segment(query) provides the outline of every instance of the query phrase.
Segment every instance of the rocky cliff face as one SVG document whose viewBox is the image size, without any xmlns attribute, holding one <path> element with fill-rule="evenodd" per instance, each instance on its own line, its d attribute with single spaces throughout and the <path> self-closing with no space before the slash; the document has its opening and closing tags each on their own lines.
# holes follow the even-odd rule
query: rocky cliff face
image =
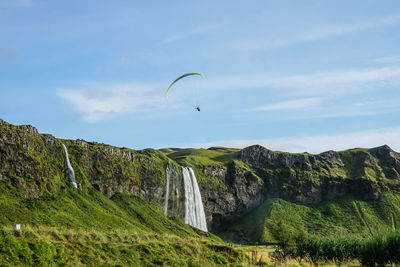
<svg viewBox="0 0 400 267">
<path fill-rule="evenodd" d="M 37 129 L 31 126 L 16 126 L 0 121 L 0 179 L 10 186 L 14 186 L 28 198 L 34 198 L 51 195 L 69 185 L 65 160 L 61 144 L 64 143 L 67 147 L 71 163 L 75 171 L 77 182 L 83 190 L 91 185 L 109 198 L 117 192 L 135 194 L 152 203 L 158 203 L 162 202 L 165 182 L 165 165 L 171 161 L 163 153 L 153 150 L 136 151 L 124 148 L 118 148 L 102 144 L 86 142 L 82 140 L 60 140 L 50 135 L 38 134 Z"/>
<path fill-rule="evenodd" d="M 72 141 L 64 140 L 68 148 L 70 155 L 75 164 L 73 167 L 78 170 L 82 181 L 87 181 L 92 186 L 108 197 L 112 197 L 117 192 L 137 195 L 149 202 L 154 203 L 160 203 L 164 197 L 165 177 L 165 166 L 170 161 L 166 156 L 159 152 L 151 149 L 140 151 L 136 151 L 125 148 L 118 148 L 102 144 L 94 143 L 89 143 L 82 140 Z"/>
<path fill-rule="evenodd" d="M 265 183 L 266 196 L 282 198 L 291 202 L 308 205 L 315 205 L 326 199 L 334 199 L 347 194 L 352 194 L 366 201 L 376 200 L 381 194 L 389 190 L 399 191 L 399 171 L 400 155 L 386 145 L 372 149 L 356 149 L 340 152 L 328 151 L 315 156 L 307 153 L 299 154 L 294 154 L 271 151 L 259 145 L 255 145 L 244 149 L 239 154 L 239 158 L 256 171 Z"/>
<path fill-rule="evenodd" d="M 226 224 L 246 214 L 269 197 L 279 197 L 291 202 L 307 205 L 315 205 L 326 199 L 333 199 L 348 194 L 352 194 L 364 200 L 374 201 L 384 192 L 393 191 L 400 192 L 400 154 L 386 146 L 370 149 L 356 149 L 339 152 L 330 151 L 315 155 L 306 153 L 294 154 L 272 151 L 257 145 L 240 150 L 220 148 L 211 148 L 207 150 L 185 149 L 174 149 L 158 150 L 148 149 L 139 151 L 80 140 L 62 140 L 49 135 L 41 134 L 32 126 L 15 126 L 0 120 L 0 185 L 23 197 L 34 198 L 49 196 L 69 186 L 65 160 L 61 143 L 65 144 L 68 150 L 71 163 L 75 171 L 77 182 L 82 191 L 92 186 L 110 198 L 117 192 L 137 195 L 149 202 L 162 205 L 165 197 L 166 169 L 167 164 L 173 169 L 175 174 L 170 185 L 170 215 L 182 217 L 183 188 L 179 164 L 193 167 L 198 179 L 204 205 L 208 226 L 211 231 L 218 231 Z"/>
<path fill-rule="evenodd" d="M 207 219 L 212 230 L 218 231 L 221 226 L 225 225 L 229 222 L 245 214 L 260 204 L 264 201 L 264 196 L 262 192 L 263 185 L 262 180 L 251 171 L 234 160 L 227 164 L 227 166 L 211 167 L 205 166 L 197 171 L 201 172 L 205 176 L 222 181 L 227 186 L 222 190 L 217 190 L 214 188 L 203 187 L 201 190 Z"/>
<path fill-rule="evenodd" d="M 37 129 L 29 125 L 15 126 L 0 120 L 0 180 L 8 187 L 14 187 L 19 189 L 19 192 L 28 198 L 36 198 L 42 195 L 54 193 L 61 189 L 61 184 L 59 183 L 63 168 L 58 159 L 62 159 L 62 151 L 56 148 L 57 140 L 49 135 L 39 135 Z M 49 183 L 50 179 L 53 182 Z"/>
</svg>

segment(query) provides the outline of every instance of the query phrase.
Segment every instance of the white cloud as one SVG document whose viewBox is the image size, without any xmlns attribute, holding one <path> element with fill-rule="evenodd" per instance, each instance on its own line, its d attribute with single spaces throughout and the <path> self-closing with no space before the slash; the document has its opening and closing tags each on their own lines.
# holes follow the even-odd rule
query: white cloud
<svg viewBox="0 0 400 267">
<path fill-rule="evenodd" d="M 331 72 L 320 73 L 308 75 L 302 75 L 285 77 L 284 79 L 278 79 L 274 81 L 275 85 L 286 87 L 313 87 L 317 86 L 320 87 L 329 85 L 352 84 L 366 83 L 381 80 L 385 80 L 389 78 L 395 77 L 400 78 L 400 68 L 388 67 L 383 68 L 374 69 L 356 70 L 350 70 Z"/>
<path fill-rule="evenodd" d="M 400 99 L 395 97 L 388 100 L 370 100 L 348 101 L 344 103 L 337 99 L 321 98 L 311 98 L 280 102 L 264 106 L 246 109 L 249 112 L 277 111 L 280 113 L 274 113 L 274 116 L 265 117 L 264 120 L 269 121 L 301 120 L 319 119 L 326 118 L 332 118 L 355 117 L 374 115 L 386 114 L 400 111 Z"/>
<path fill-rule="evenodd" d="M 263 40 L 255 40 L 248 42 L 241 43 L 235 46 L 235 49 L 242 50 L 252 51 L 253 50 L 260 50 L 273 47 L 279 47 L 291 45 L 301 43 L 309 42 L 332 37 L 340 36 L 351 33 L 369 29 L 397 23 L 400 21 L 400 17 L 399 13 L 394 15 L 388 16 L 373 20 L 369 21 L 366 21 L 349 25 L 344 25 L 326 26 L 325 28 L 313 30 L 306 32 L 294 33 L 287 37 L 280 37 L 275 39 Z"/>
<path fill-rule="evenodd" d="M 145 85 L 129 84 L 124 84 L 122 85 L 100 86 L 94 88 L 91 85 L 90 89 L 64 89 L 59 91 L 58 95 L 65 100 L 70 102 L 83 120 L 89 122 L 94 122 L 110 118 L 127 113 L 148 111 L 160 109 L 165 101 L 164 96 L 157 87 L 150 87 Z"/>
<path fill-rule="evenodd" d="M 391 128 L 385 128 L 349 133 L 326 135 L 302 136 L 298 136 L 278 138 L 263 139 L 243 140 L 229 140 L 198 144 L 194 144 L 188 147 L 205 147 L 220 146 L 242 148 L 255 144 L 259 144 L 269 149 L 274 150 L 296 153 L 306 152 L 315 153 L 320 153 L 329 150 L 343 150 L 357 147 L 368 148 L 380 146 L 386 144 L 396 151 L 400 151 L 400 127 L 393 127 Z"/>
<path fill-rule="evenodd" d="M 395 84 L 400 84 L 400 67 L 384 67 L 380 68 L 355 70 L 343 70 L 326 72 L 322 72 L 311 74 L 280 76 L 274 77 L 264 74 L 242 75 L 230 75 L 213 78 L 209 78 L 205 81 L 204 90 L 208 90 L 212 91 L 224 89 L 240 89 L 259 88 L 263 87 L 275 90 L 279 89 L 280 94 L 293 95 L 337 95 L 361 93 L 367 90 L 374 90 L 379 89 L 382 85 Z"/>
<path fill-rule="evenodd" d="M 167 101 L 165 96 L 166 86 L 169 82 L 144 84 L 133 83 L 111 84 L 89 84 L 76 88 L 69 88 L 59 89 L 57 95 L 61 98 L 70 103 L 77 114 L 81 119 L 87 122 L 95 122 L 112 118 L 126 114 L 140 114 L 140 116 L 153 117 L 163 117 L 178 113 L 187 111 L 190 105 L 190 110 L 199 103 L 194 103 L 197 98 L 194 88 L 189 87 L 190 83 L 182 82 L 174 86 L 170 93 Z M 183 86 L 186 90 L 181 90 Z"/>
<path fill-rule="evenodd" d="M 308 112 L 304 114 L 295 114 L 293 119 L 314 119 L 329 118 L 352 117 L 356 117 L 363 116 L 384 114 L 396 112 L 400 112 L 400 101 L 396 98 L 388 100 L 364 101 L 356 101 L 345 103 L 332 102 L 328 104 L 313 112 Z"/>
<path fill-rule="evenodd" d="M 289 110 L 294 110 L 311 108 L 315 108 L 316 106 L 320 106 L 324 99 L 320 98 L 303 98 L 305 99 L 301 99 L 284 101 L 276 103 L 263 106 L 260 106 L 248 109 L 247 111 L 269 111 L 276 110 L 274 111 Z"/>
<path fill-rule="evenodd" d="M 271 96 L 281 95 L 290 99 L 262 106 L 249 107 L 244 110 L 248 112 L 277 111 L 285 111 L 270 117 L 266 118 L 270 121 L 285 120 L 298 120 L 364 116 L 399 112 L 400 108 L 400 95 L 394 93 L 389 99 L 387 95 L 380 93 L 372 98 L 367 96 L 367 92 L 388 92 L 388 86 L 400 85 L 400 68 L 396 67 L 386 67 L 382 68 L 359 70 L 350 70 L 327 72 L 312 74 L 299 75 L 276 77 L 271 77 L 259 75 L 247 76 L 234 76 L 230 78 L 225 77 L 218 81 L 210 82 L 219 88 L 223 88 L 223 81 L 230 81 L 228 86 L 226 83 L 225 86 L 240 87 L 247 89 L 253 87 L 265 88 L 269 90 Z M 294 100 L 292 96 L 303 97 Z M 312 96 L 305 98 L 302 96 Z"/>
<path fill-rule="evenodd" d="M 291 96 L 290 99 L 264 106 L 249 107 L 246 111 L 295 111 L 305 109 L 315 112 L 300 113 L 296 112 L 295 117 L 277 117 L 273 119 L 305 119 L 352 116 L 358 116 L 387 113 L 398 109 L 399 105 L 398 97 L 394 96 L 391 100 L 359 101 L 355 103 L 342 103 L 331 101 L 344 96 L 363 93 L 369 90 L 380 90 L 389 84 L 400 84 L 400 68 L 392 67 L 361 70 L 350 70 L 326 72 L 311 74 L 274 77 L 263 75 L 240 75 L 201 79 L 189 79 L 177 85 L 173 93 L 173 97 L 168 102 L 169 107 L 180 105 L 189 105 L 188 100 L 195 94 L 198 99 L 202 97 L 210 97 L 214 94 L 220 94 L 222 90 L 240 89 L 245 90 L 254 87 L 268 88 L 273 96 Z M 140 84 L 118 84 L 114 85 L 89 86 L 85 88 L 71 89 L 66 89 L 59 91 L 58 96 L 71 103 L 81 118 L 86 121 L 91 122 L 107 119 L 124 114 L 137 112 L 156 111 L 166 107 L 163 90 L 164 85 Z M 293 100 L 293 96 L 301 96 L 301 99 Z M 185 90 L 179 90 L 184 86 Z M 201 95 L 194 92 L 202 92 Z"/>
</svg>

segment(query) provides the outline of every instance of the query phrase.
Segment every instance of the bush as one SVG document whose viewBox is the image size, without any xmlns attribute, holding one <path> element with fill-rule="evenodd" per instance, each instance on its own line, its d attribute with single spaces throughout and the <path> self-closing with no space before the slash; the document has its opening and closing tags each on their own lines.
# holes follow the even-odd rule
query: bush
<svg viewBox="0 0 400 267">
<path fill-rule="evenodd" d="M 274 229 L 274 233 L 278 242 L 277 249 L 270 255 L 277 261 L 284 262 L 289 258 L 296 259 L 299 263 L 306 258 L 316 264 L 330 261 L 339 264 L 349 261 L 358 259 L 363 266 L 373 266 L 377 265 L 382 266 L 389 264 L 400 264 L 400 231 L 395 231 L 386 236 L 363 239 L 355 237 L 332 237 L 322 238 L 314 236 L 306 236 L 304 232 L 291 232 L 281 224 L 279 222 Z"/>
</svg>

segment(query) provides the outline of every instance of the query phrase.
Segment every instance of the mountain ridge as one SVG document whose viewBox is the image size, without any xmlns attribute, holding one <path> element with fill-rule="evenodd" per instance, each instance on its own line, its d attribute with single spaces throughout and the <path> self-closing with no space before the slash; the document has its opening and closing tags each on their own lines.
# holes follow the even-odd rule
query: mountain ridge
<svg viewBox="0 0 400 267">
<path fill-rule="evenodd" d="M 22 192 L 25 198 L 36 198 L 51 195 L 69 186 L 61 143 L 67 147 L 72 165 L 75 170 L 77 181 L 83 191 L 93 188 L 109 198 L 118 193 L 140 196 L 149 203 L 161 207 L 165 196 L 166 165 L 171 166 L 181 176 L 179 165 L 192 167 L 198 179 L 209 229 L 216 233 L 223 232 L 230 225 L 259 206 L 265 201 L 272 198 L 279 198 L 291 203 L 313 207 L 326 200 L 337 200 L 349 194 L 363 201 L 374 202 L 387 193 L 400 193 L 400 154 L 386 145 L 370 149 L 358 148 L 342 151 L 328 151 L 318 154 L 273 151 L 256 144 L 243 149 L 216 147 L 206 149 L 174 148 L 134 150 L 79 139 L 75 140 L 58 139 L 48 134 L 40 134 L 35 127 L 29 125 L 15 126 L 0 120 L 0 178 L 7 186 L 16 188 Z M 180 198 L 171 196 L 170 206 L 179 206 Z M 182 218 L 182 208 L 171 214 Z"/>
</svg>

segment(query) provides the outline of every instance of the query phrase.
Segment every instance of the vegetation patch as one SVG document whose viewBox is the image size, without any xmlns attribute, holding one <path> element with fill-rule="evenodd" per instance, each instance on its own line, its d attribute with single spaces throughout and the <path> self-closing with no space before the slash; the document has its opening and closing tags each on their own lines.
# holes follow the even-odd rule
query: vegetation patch
<svg viewBox="0 0 400 267">
<path fill-rule="evenodd" d="M 112 199 L 108 199 L 96 190 L 92 189 L 84 192 L 71 187 L 49 197 L 41 197 L 37 199 L 25 199 L 12 195 L 3 187 L 0 202 L 0 264 L 8 266 L 56 266 L 60 265 L 75 266 L 97 265 L 142 266 L 160 265 L 177 266 L 211 266 L 221 264 L 234 265 L 240 266 L 247 262 L 247 256 L 243 253 L 226 248 L 221 239 L 214 235 L 187 226 L 181 220 L 174 217 L 165 217 L 155 208 L 136 196 L 120 194 L 116 194 Z M 15 223 L 20 223 L 22 229 L 18 232 L 10 227 Z"/>
<path fill-rule="evenodd" d="M 400 195 L 396 194 L 386 194 L 377 201 L 368 203 L 349 195 L 336 200 L 325 201 L 315 207 L 310 207 L 287 202 L 281 199 L 269 199 L 246 215 L 241 218 L 229 226 L 226 231 L 218 234 L 225 240 L 230 242 L 268 244 L 276 242 L 276 237 L 273 233 L 278 224 L 281 224 L 290 231 L 304 230 L 306 233 L 321 237 L 334 235 L 348 237 L 348 236 L 369 237 L 388 234 L 394 229 L 400 229 L 400 218 L 394 214 L 400 214 Z"/>
</svg>

